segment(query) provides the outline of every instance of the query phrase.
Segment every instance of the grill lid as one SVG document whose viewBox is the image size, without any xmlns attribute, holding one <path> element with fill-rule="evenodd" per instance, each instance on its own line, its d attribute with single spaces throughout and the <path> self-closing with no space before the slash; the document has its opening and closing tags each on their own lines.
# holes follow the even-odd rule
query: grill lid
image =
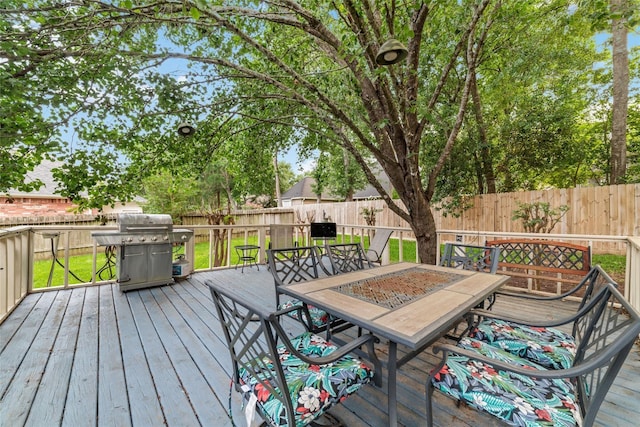
<svg viewBox="0 0 640 427">
<path fill-rule="evenodd" d="M 118 224 L 120 232 L 139 232 L 163 230 L 167 231 L 171 231 L 173 227 L 171 215 L 165 214 L 149 214 L 127 213 L 118 214 Z"/>
<path fill-rule="evenodd" d="M 91 233 L 98 244 L 106 246 L 117 245 L 164 244 L 182 243 L 188 241 L 193 235 L 193 231 L 185 229 L 174 229 L 170 215 L 166 214 L 150 214 L 124 213 L 118 215 L 118 231 L 100 231 Z"/>
</svg>

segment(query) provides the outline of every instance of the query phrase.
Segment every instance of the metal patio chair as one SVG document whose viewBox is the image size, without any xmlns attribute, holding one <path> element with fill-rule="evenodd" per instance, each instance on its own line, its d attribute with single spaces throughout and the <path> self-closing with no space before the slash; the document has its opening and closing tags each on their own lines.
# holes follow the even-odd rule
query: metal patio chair
<svg viewBox="0 0 640 427">
<path fill-rule="evenodd" d="M 362 246 L 360 243 L 347 243 L 345 244 L 329 244 L 325 245 L 325 248 L 329 257 L 333 274 L 337 274 L 361 270 L 373 267 L 372 264 L 366 256 Z"/>
<path fill-rule="evenodd" d="M 297 306 L 297 310 L 288 312 L 289 317 L 301 322 L 308 331 L 316 333 L 326 331 L 328 339 L 334 329 L 344 330 L 341 326 L 347 326 L 342 319 L 333 318 L 325 311 L 298 301 L 281 292 L 281 288 L 293 283 L 297 283 L 318 278 L 322 275 L 332 275 L 322 264 L 317 246 L 298 246 L 292 248 L 268 249 L 267 254 L 269 269 L 274 279 L 277 305 L 278 309 L 285 309 Z"/>
<path fill-rule="evenodd" d="M 294 242 L 294 233 L 293 226 L 289 225 L 277 224 L 269 224 L 269 234 L 270 238 L 269 245 L 269 249 L 273 249 L 288 248 L 297 246 L 297 242 Z"/>
<path fill-rule="evenodd" d="M 495 274 L 498 267 L 499 255 L 500 247 L 478 246 L 447 242 L 445 246 L 443 255 L 440 261 L 441 266 L 464 269 L 465 270 L 485 272 Z"/>
<path fill-rule="evenodd" d="M 440 261 L 440 266 L 455 268 L 472 271 L 486 272 L 492 274 L 496 273 L 498 266 L 500 247 L 478 246 L 447 242 L 445 246 L 443 255 Z M 491 309 L 495 301 L 495 294 L 491 294 L 487 299 L 487 309 Z M 484 301 L 477 306 L 484 309 Z"/>
<path fill-rule="evenodd" d="M 387 229 L 374 229 L 374 236 L 371 240 L 368 248 L 367 248 L 365 253 L 370 262 L 380 265 L 382 264 L 382 256 L 384 251 L 393 232 L 393 230 Z"/>
<path fill-rule="evenodd" d="M 479 327 L 456 345 L 435 345 L 433 351 L 443 353 L 443 360 L 431 373 L 426 385 L 428 426 L 432 426 L 432 404 L 433 390 L 437 389 L 456 400 L 465 402 L 474 409 L 486 412 L 512 425 L 545 425 L 552 420 L 563 420 L 563 425 L 592 426 L 600 406 L 640 332 L 640 315 L 625 299 L 612 284 L 608 284 L 595 295 L 572 317 L 558 321 L 520 323 L 507 318 L 488 317 L 488 312 L 481 313 Z M 488 338 L 497 334 L 509 334 L 502 343 Z M 571 326 L 573 331 L 569 335 L 553 327 Z M 518 343 L 523 344 L 517 348 L 513 346 Z"/>
<path fill-rule="evenodd" d="M 232 366 L 232 383 L 247 403 L 245 414 L 253 410 L 270 426 L 305 426 L 325 415 L 330 408 L 357 391 L 372 380 L 380 386 L 381 365 L 375 354 L 373 344 L 377 339 L 371 334 L 362 335 L 340 348 L 309 332 L 290 338 L 281 326 L 278 318 L 291 312 L 295 307 L 280 311 L 272 312 L 240 295 L 231 288 L 205 281 L 209 287 L 231 356 Z M 358 358 L 351 352 L 366 347 L 370 362 Z"/>
</svg>

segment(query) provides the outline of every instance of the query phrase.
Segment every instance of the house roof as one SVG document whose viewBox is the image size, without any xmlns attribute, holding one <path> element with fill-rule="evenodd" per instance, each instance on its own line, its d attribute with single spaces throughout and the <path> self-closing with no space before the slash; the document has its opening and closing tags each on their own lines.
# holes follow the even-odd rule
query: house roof
<svg viewBox="0 0 640 427">
<path fill-rule="evenodd" d="M 55 193 L 57 185 L 53 178 L 52 169 L 61 165 L 61 162 L 55 162 L 50 160 L 44 159 L 40 164 L 35 167 L 33 171 L 28 172 L 25 176 L 25 182 L 27 183 L 35 181 L 39 179 L 44 184 L 36 190 L 29 192 L 25 192 L 14 189 L 10 189 L 7 193 L 11 196 L 26 197 L 37 197 L 58 198 L 63 199 L 65 198 Z"/>
<path fill-rule="evenodd" d="M 288 190 L 281 195 L 282 199 L 317 199 L 317 195 L 313 191 L 312 189 L 316 182 L 314 178 L 308 176 L 303 178 L 295 184 Z M 324 193 L 320 196 L 322 200 L 338 200 L 337 197 L 327 193 Z"/>
<path fill-rule="evenodd" d="M 311 199 L 315 200 L 317 198 L 312 189 L 316 182 L 314 178 L 306 176 L 295 184 L 288 190 L 282 194 L 282 200 L 299 199 Z M 358 200 L 374 198 L 379 198 L 380 196 L 379 192 L 371 185 L 367 183 L 367 186 L 362 190 L 355 192 L 353 198 L 354 200 Z M 393 188 L 388 177 L 381 168 L 378 167 L 373 170 L 381 184 L 390 194 L 393 190 Z M 340 198 L 329 193 L 323 193 L 321 199 L 324 200 L 340 200 Z"/>
<path fill-rule="evenodd" d="M 379 198 L 380 194 L 371 184 L 367 184 L 367 186 L 362 190 L 355 192 L 353 196 L 353 200 L 358 200 L 374 198 Z M 379 167 L 373 167 L 372 170 L 375 175 L 382 186 L 390 195 L 393 190 L 393 186 L 392 186 L 388 177 L 384 171 Z"/>
<path fill-rule="evenodd" d="M 12 189 L 8 190 L 8 194 L 13 197 L 65 199 L 65 197 L 55 193 L 57 188 L 57 184 L 53 178 L 52 169 L 61 166 L 62 162 L 53 161 L 44 159 L 40 164 L 35 167 L 33 171 L 28 172 L 25 176 L 25 182 L 29 183 L 39 179 L 43 184 L 39 189 L 29 192 L 25 192 Z M 147 200 L 139 196 L 135 196 L 133 201 L 137 203 L 142 203 Z M 83 192 L 82 194 L 87 194 Z"/>
</svg>

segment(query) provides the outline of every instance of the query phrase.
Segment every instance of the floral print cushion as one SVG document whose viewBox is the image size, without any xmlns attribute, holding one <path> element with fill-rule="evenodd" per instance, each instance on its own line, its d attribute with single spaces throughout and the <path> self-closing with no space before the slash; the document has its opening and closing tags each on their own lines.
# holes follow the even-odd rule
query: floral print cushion
<svg viewBox="0 0 640 427">
<path fill-rule="evenodd" d="M 486 319 L 473 328 L 468 335 L 473 338 L 486 342 L 516 355 L 534 362 L 548 369 L 564 369 L 572 367 L 576 352 L 576 344 L 574 338 L 570 335 L 553 328 L 535 327 L 497 319 Z"/>
<path fill-rule="evenodd" d="M 450 354 L 446 363 L 432 379 L 434 387 L 480 411 L 488 412 L 510 425 L 519 426 L 537 426 L 541 427 L 558 426 L 564 427 L 582 425 L 582 416 L 576 401 L 575 387 L 570 380 L 560 379 L 537 379 L 503 371 L 497 371 L 491 365 L 454 354 Z M 470 338 L 463 338 L 458 346 L 498 360 L 506 361 L 516 366 L 540 370 L 547 370 L 541 366 L 481 341 Z"/>
<path fill-rule="evenodd" d="M 312 325 L 316 328 L 321 328 L 326 326 L 329 321 L 329 316 L 327 312 L 316 307 L 312 306 L 307 306 L 311 317 L 311 321 Z M 300 306 L 303 304 L 299 301 L 295 300 L 290 300 L 286 302 L 279 305 L 278 309 L 281 310 L 289 308 L 295 306 Z M 288 315 L 296 320 L 304 322 L 306 324 L 306 315 L 303 311 L 302 314 L 303 319 L 299 318 L 299 311 L 293 311 L 286 314 Z"/>
<path fill-rule="evenodd" d="M 305 426 L 325 412 L 336 403 L 342 401 L 372 379 L 374 374 L 370 368 L 357 358 L 349 355 L 344 356 L 333 363 L 325 365 L 309 365 L 290 353 L 283 344 L 278 349 L 278 354 L 289 390 L 295 413 L 296 427 Z M 248 385 L 257 398 L 257 403 L 261 413 L 268 417 L 267 424 L 274 426 L 282 426 L 287 425 L 286 407 L 277 399 L 259 382 L 242 367 L 239 371 L 241 382 Z M 335 351 L 337 347 L 327 342 L 323 338 L 308 332 L 290 340 L 294 347 L 303 354 L 310 356 L 326 356 Z M 263 376 L 268 377 L 276 376 L 274 372 Z M 267 363 L 271 365 L 267 354 Z"/>
</svg>

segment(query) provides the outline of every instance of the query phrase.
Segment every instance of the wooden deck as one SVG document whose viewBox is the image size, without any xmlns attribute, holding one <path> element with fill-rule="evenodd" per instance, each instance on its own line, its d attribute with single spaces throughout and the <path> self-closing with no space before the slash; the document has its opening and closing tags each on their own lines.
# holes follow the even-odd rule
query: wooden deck
<svg viewBox="0 0 640 427">
<path fill-rule="evenodd" d="M 30 294 L 0 327 L 0 426 L 90 426 L 95 425 L 132 426 L 233 426 L 229 415 L 229 357 L 209 293 L 202 281 L 209 279 L 244 289 L 269 305 L 274 305 L 273 280 L 263 265 L 258 272 L 255 268 L 198 273 L 173 285 L 121 293 L 114 284 Z M 597 423 L 602 426 L 636 426 L 640 417 L 640 350 L 634 348 L 601 408 Z M 398 381 L 399 422 L 406 426 L 424 425 L 425 380 L 436 359 L 429 349 L 400 369 Z M 380 390 L 371 384 L 331 411 L 346 426 L 386 426 L 386 382 Z M 464 426 L 499 425 L 493 418 L 455 404 L 436 392 L 434 423 L 440 426 Z M 499 299 L 494 310 L 516 313 L 521 316 L 531 313 L 538 317 L 544 312 L 540 307 L 507 304 Z M 545 306 L 544 315 L 556 317 L 576 308 L 571 302 Z M 234 392 L 231 399 L 235 425 L 245 425 L 238 395 Z M 379 349 L 382 354 L 386 347 L 380 344 Z"/>
</svg>

